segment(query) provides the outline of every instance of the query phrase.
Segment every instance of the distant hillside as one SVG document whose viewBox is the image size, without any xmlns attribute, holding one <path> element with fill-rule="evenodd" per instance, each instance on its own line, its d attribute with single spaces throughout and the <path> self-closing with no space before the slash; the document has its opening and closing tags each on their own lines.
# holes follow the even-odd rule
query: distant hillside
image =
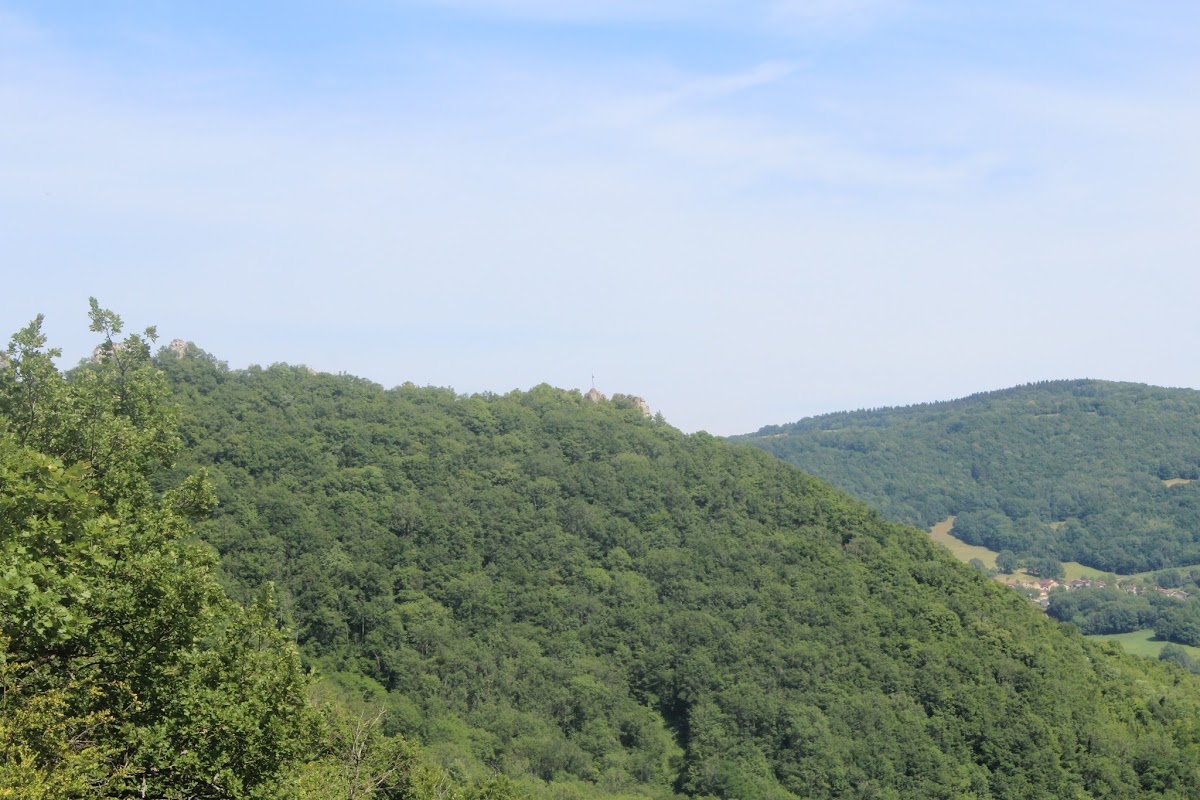
<svg viewBox="0 0 1200 800">
<path fill-rule="evenodd" d="M 1200 391 L 1092 380 L 1043 382 L 927 405 L 830 414 L 764 429 L 733 440 L 752 444 L 869 502 L 891 519 L 927 527 L 952 514 L 958 515 L 954 532 L 961 539 L 1030 560 L 1047 556 L 1121 574 L 1200 563 L 1200 483 L 1191 483 L 1200 477 Z"/>
<path fill-rule="evenodd" d="M 897 798 L 1200 797 L 1200 685 L 1183 671 L 1121 655 L 1043 617 L 1018 596 L 953 560 L 918 531 L 886 522 L 866 506 L 766 454 L 650 420 L 628 397 L 599 402 L 545 386 L 497 397 L 408 385 L 388 390 L 363 380 L 280 365 L 233 372 L 193 347 L 180 357 L 165 351 L 158 359 L 184 412 L 182 472 L 208 467 L 221 503 L 200 534 L 220 551 L 222 573 L 232 593 L 248 597 L 272 580 L 307 663 L 389 712 L 389 729 L 413 736 L 455 776 L 505 773 L 534 795 L 548 797 Z"/>
</svg>

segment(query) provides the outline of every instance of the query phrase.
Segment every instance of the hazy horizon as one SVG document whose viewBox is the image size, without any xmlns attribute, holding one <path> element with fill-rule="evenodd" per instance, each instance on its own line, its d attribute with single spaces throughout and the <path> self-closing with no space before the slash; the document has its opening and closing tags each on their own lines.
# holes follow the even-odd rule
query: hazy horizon
<svg viewBox="0 0 1200 800">
<path fill-rule="evenodd" d="M 1184 355 L 1197 334 L 1200 148 L 1200 8 L 1190 4 L 961 4 L 875 0 L 588 4 L 539 0 L 356 0 L 350 3 L 43 4 L 0 0 L 0 145 L 0 246 L 7 268 L 0 313 L 11 334 L 40 312 L 66 366 L 90 353 L 87 296 L 122 314 L 130 330 L 156 324 L 163 340 L 187 338 L 234 367 L 285 362 L 358 375 L 388 386 L 409 382 L 500 393 L 543 383 L 640 395 L 679 428 L 730 435 L 833 411 L 940 401 L 1040 380 L 1088 377 L 1183 387 L 1200 387 L 1200 364 Z"/>
</svg>

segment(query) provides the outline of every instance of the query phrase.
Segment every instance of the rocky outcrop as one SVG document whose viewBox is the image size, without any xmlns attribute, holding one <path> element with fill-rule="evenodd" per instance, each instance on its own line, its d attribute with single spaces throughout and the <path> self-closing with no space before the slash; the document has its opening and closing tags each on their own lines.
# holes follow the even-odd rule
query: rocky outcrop
<svg viewBox="0 0 1200 800">
<path fill-rule="evenodd" d="M 168 350 L 179 358 L 183 357 L 187 354 L 188 346 L 186 341 L 177 338 L 172 340 L 168 346 Z"/>
<path fill-rule="evenodd" d="M 650 417 L 654 415 L 647 402 L 642 398 L 638 396 L 619 394 L 614 394 L 613 400 L 628 404 L 639 410 L 645 417 Z"/>
<path fill-rule="evenodd" d="M 129 346 L 123 341 L 112 342 L 111 351 L 106 350 L 105 344 L 95 346 L 93 350 L 91 358 L 92 362 L 97 363 L 101 362 L 105 359 L 108 352 L 118 354 L 126 349 Z"/>
<path fill-rule="evenodd" d="M 642 397 L 617 393 L 612 396 L 612 401 L 622 407 L 631 406 L 641 412 L 643 416 L 648 418 L 653 416 L 653 412 L 648 404 Z M 609 399 L 602 393 L 594 387 L 583 396 L 594 403 L 599 403 Z"/>
</svg>

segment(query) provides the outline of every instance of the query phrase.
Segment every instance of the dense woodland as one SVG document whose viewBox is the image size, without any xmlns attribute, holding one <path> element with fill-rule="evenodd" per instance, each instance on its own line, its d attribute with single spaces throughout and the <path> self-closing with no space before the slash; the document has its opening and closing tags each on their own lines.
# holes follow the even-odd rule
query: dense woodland
<svg viewBox="0 0 1200 800">
<path fill-rule="evenodd" d="M 151 333 L 114 342 L 120 320 L 94 306 L 94 325 L 105 341 L 98 360 L 60 375 L 35 323 L 16 337 L 0 375 L 0 603 L 4 603 L 0 789 L 28 797 L 1010 798 L 1193 797 L 1200 795 L 1200 683 L 1179 666 L 1128 657 L 1038 613 L 1026 601 L 951 558 L 917 530 L 886 521 L 867 506 L 754 448 L 682 433 L 620 396 L 601 402 L 545 386 L 500 396 L 410 386 L 387 389 L 358 378 L 283 365 L 234 371 L 196 347 L 150 356 Z"/>
<path fill-rule="evenodd" d="M 1110 587 L 1100 588 L 1086 588 L 1050 594 L 1047 612 L 1053 618 L 1075 624 L 1084 634 L 1111 635 L 1152 628 L 1159 639 L 1200 648 L 1200 602 L 1193 600 L 1180 601 L 1152 591 L 1144 594 L 1136 594 Z"/>
<path fill-rule="evenodd" d="M 63 376 L 41 330 L 41 317 L 16 334 L 0 360 L 0 797 L 38 800 L 77 798 L 300 798 L 311 800 L 424 797 L 494 800 L 514 796 L 501 776 L 466 786 L 429 761 L 407 740 L 386 737 L 378 710 L 348 695 L 302 666 L 299 653 L 281 624 L 272 585 L 260 582 L 243 604 L 231 601 L 218 582 L 216 552 L 196 538 L 192 523 L 212 510 L 217 499 L 202 470 L 168 479 L 166 473 L 180 449 L 178 406 L 151 355 L 154 330 L 121 338 L 121 319 L 92 302 L 92 330 L 101 337 L 96 359 Z"/>
<path fill-rule="evenodd" d="M 1034 570 L 1053 561 L 1077 561 L 1100 570 L 1125 574 L 1200 564 L 1200 483 L 1189 483 L 1200 477 L 1200 392 L 1188 389 L 1167 389 L 1138 384 L 1083 380 L 1038 383 L 942 403 L 825 415 L 782 426 L 772 426 L 734 440 L 753 444 L 871 503 L 891 519 L 926 527 L 955 514 L 954 534 L 969 543 L 1009 552 Z"/>
</svg>

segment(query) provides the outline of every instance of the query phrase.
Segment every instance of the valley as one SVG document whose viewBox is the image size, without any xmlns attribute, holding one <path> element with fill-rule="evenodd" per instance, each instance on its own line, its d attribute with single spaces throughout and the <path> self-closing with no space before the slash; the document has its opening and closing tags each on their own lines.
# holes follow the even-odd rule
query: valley
<svg viewBox="0 0 1200 800">
<path fill-rule="evenodd" d="M 760 447 L 865 499 L 893 519 L 923 526 L 960 561 L 971 563 L 1037 603 L 1053 618 L 1074 623 L 1086 634 L 1126 637 L 1142 653 L 1189 655 L 1175 648 L 1200 644 L 1200 613 L 1193 599 L 1200 591 L 1200 536 L 1200 494 L 1195 483 L 1200 465 L 1200 392 L 1082 379 L 1031 384 L 940 403 L 824 415 L 734 438 Z"/>
<path fill-rule="evenodd" d="M 1158 586 L 1153 572 L 1130 575 L 1120 575 L 1099 572 L 1076 562 L 1064 562 L 1062 581 L 1045 582 L 1022 569 L 1009 573 L 995 573 L 993 579 L 1026 594 L 1032 601 L 1047 605 L 1050 592 L 1060 586 L 1067 590 L 1074 589 L 1082 582 L 1100 582 L 1101 587 L 1109 583 L 1114 587 L 1137 585 L 1148 591 L 1170 592 L 1167 588 Z M 977 559 L 991 570 L 995 570 L 996 552 L 981 546 L 967 544 L 952 534 L 954 520 L 951 516 L 930 528 L 931 539 L 949 550 L 953 556 L 965 564 Z M 1130 654 L 1151 658 L 1159 658 L 1168 641 L 1157 636 L 1153 628 L 1142 628 L 1123 633 L 1103 634 L 1089 634 L 1089 638 L 1119 643 Z M 1190 656 L 1200 662 L 1200 647 L 1175 643 Z M 1180 571 L 1189 572 L 1200 569 L 1200 565 L 1182 567 Z"/>
</svg>

